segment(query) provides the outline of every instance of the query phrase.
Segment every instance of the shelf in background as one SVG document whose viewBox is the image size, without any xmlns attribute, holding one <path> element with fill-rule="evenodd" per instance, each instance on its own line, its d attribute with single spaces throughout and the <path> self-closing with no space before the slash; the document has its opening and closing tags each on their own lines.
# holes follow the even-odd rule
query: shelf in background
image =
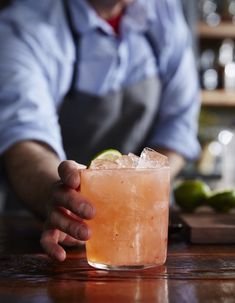
<svg viewBox="0 0 235 303">
<path fill-rule="evenodd" d="M 202 100 L 202 105 L 205 106 L 224 107 L 235 107 L 235 91 L 226 91 L 222 89 L 220 90 L 209 91 L 203 90 L 201 94 Z"/>
<path fill-rule="evenodd" d="M 213 39 L 220 38 L 235 38 L 235 25 L 229 22 L 223 22 L 217 26 L 213 27 L 209 26 L 205 23 L 201 22 L 199 22 L 198 27 L 198 33 L 201 38 Z"/>
</svg>

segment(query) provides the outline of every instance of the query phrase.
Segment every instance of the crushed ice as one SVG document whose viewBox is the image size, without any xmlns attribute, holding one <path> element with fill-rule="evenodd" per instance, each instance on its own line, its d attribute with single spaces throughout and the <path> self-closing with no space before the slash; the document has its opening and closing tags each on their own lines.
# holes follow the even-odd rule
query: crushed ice
<svg viewBox="0 0 235 303">
<path fill-rule="evenodd" d="M 160 167 L 167 166 L 169 165 L 167 157 L 161 154 L 150 148 L 146 147 L 141 153 L 140 157 L 139 157 L 132 153 L 130 153 L 127 155 L 123 155 L 114 161 L 101 159 L 96 159 L 91 162 L 90 168 L 93 169 L 110 169 L 131 168 L 143 169 L 146 168 L 156 168 Z"/>
</svg>

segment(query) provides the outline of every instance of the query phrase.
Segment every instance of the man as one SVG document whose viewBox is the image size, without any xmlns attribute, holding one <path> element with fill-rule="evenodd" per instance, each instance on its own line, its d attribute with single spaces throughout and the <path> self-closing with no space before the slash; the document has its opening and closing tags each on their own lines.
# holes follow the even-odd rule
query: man
<svg viewBox="0 0 235 303">
<path fill-rule="evenodd" d="M 106 148 L 116 148 L 123 152 L 137 152 L 144 146 L 155 148 L 169 157 L 173 178 L 182 167 L 185 159 L 193 159 L 198 156 L 199 148 L 197 140 L 197 118 L 199 106 L 198 82 L 190 42 L 190 38 L 177 0 L 66 0 L 22 1 L 18 0 L 1 13 L 0 21 L 0 152 L 3 156 L 7 175 L 11 184 L 18 196 L 33 213 L 46 220 L 45 228 L 41 242 L 47 254 L 58 260 L 64 260 L 67 254 L 60 244 L 75 245 L 89 238 L 90 232 L 83 219 L 92 219 L 96 212 L 91 201 L 86 201 L 79 192 L 80 179 L 78 171 L 85 167 L 79 163 L 86 164 L 96 152 Z M 69 161 L 60 162 L 66 159 L 65 152 Z"/>
</svg>

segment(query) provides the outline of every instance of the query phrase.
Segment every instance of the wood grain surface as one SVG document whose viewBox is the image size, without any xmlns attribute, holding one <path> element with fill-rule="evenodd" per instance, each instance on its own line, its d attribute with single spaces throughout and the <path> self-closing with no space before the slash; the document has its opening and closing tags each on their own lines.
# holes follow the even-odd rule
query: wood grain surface
<svg viewBox="0 0 235 303">
<path fill-rule="evenodd" d="M 7 303 L 31 302 L 35 303 L 64 302 L 68 303 L 79 302 L 106 302 L 117 303 L 148 302 L 170 303 L 219 302 L 235 302 L 235 245 L 190 245 L 178 234 L 170 235 L 167 263 L 163 266 L 147 270 L 119 272 L 98 270 L 94 269 L 87 264 L 84 248 L 69 249 L 67 261 L 60 263 L 52 261 L 43 253 L 39 244 L 41 225 L 35 219 L 20 217 L 1 217 L 0 222 L 0 302 Z M 153 249 L 157 249 L 157 243 L 153 243 Z"/>
</svg>

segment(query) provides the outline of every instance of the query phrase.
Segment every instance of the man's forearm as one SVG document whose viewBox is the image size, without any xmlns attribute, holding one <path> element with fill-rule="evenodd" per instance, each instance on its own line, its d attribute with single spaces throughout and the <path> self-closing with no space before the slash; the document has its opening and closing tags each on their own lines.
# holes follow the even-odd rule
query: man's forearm
<svg viewBox="0 0 235 303">
<path fill-rule="evenodd" d="M 4 156 L 4 160 L 9 180 L 13 188 L 20 199 L 26 206 L 30 210 L 39 217 L 43 219 L 46 217 L 47 209 L 50 199 L 50 193 L 52 185 L 59 180 L 57 169 L 60 161 L 56 154 L 46 146 L 40 143 L 32 141 L 25 141 L 15 145 L 7 151 Z"/>
</svg>

